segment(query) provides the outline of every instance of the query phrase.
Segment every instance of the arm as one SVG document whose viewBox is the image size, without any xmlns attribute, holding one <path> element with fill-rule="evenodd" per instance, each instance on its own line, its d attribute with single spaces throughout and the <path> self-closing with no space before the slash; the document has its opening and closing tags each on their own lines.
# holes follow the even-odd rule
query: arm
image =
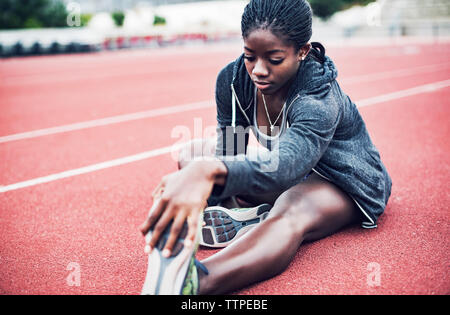
<svg viewBox="0 0 450 315">
<path fill-rule="evenodd" d="M 203 160 L 198 161 L 194 161 L 193 168 L 198 168 L 200 172 L 204 172 L 206 178 L 210 178 L 214 184 L 221 186 L 225 185 L 228 172 L 228 170 L 223 162 L 219 159 L 215 157 L 211 157 Z"/>
<path fill-rule="evenodd" d="M 339 106 L 332 97 L 318 100 L 312 97 L 306 96 L 294 102 L 290 112 L 291 127 L 280 137 L 279 147 L 275 148 L 267 154 L 259 155 L 257 159 L 251 159 L 244 155 L 228 156 L 222 158 L 228 170 L 228 178 L 223 190 L 216 194 L 212 194 L 214 198 L 222 199 L 245 192 L 247 194 L 259 194 L 274 191 L 286 190 L 296 184 L 318 163 L 333 137 L 340 120 L 340 113 Z"/>
</svg>

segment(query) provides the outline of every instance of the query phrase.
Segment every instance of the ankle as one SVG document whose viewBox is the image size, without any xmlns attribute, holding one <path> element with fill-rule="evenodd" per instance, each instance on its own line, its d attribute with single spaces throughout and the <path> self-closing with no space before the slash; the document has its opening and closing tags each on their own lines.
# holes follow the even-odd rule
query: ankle
<svg viewBox="0 0 450 315">
<path fill-rule="evenodd" d="M 238 203 L 240 207 L 245 208 L 249 208 L 255 206 L 255 205 L 244 200 L 237 196 L 236 195 L 235 199 L 237 203 Z"/>
<path fill-rule="evenodd" d="M 198 282 L 199 284 L 198 291 L 198 295 L 204 295 L 208 294 L 208 282 L 209 276 L 208 278 L 209 273 L 208 271 L 206 272 L 201 268 L 197 267 Z"/>
</svg>

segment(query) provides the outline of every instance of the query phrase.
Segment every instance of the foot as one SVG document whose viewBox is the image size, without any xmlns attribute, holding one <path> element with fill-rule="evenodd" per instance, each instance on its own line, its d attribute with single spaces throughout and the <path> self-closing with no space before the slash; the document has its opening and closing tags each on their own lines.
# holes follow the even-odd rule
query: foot
<svg viewBox="0 0 450 315">
<path fill-rule="evenodd" d="M 202 229 L 200 240 L 200 245 L 215 248 L 221 248 L 225 247 L 242 236 L 252 228 L 265 219 L 272 207 L 270 204 L 263 204 L 256 207 L 248 208 L 238 208 L 228 209 L 221 206 L 217 206 L 206 208 L 203 215 L 203 219 L 205 223 Z"/>
<path fill-rule="evenodd" d="M 162 252 L 169 235 L 171 224 L 166 228 L 157 245 L 149 255 L 148 262 L 148 268 L 146 277 L 142 292 L 142 295 L 174 295 L 187 294 L 194 295 L 198 293 L 199 287 L 198 273 L 197 268 L 202 268 L 203 272 L 207 273 L 207 269 L 195 259 L 195 254 L 197 250 L 199 238 L 197 234 L 195 245 L 188 248 L 184 246 L 184 240 L 188 232 L 188 225 L 185 223 L 170 257 L 166 258 L 162 256 Z M 146 238 L 151 238 L 151 230 L 146 236 Z"/>
</svg>

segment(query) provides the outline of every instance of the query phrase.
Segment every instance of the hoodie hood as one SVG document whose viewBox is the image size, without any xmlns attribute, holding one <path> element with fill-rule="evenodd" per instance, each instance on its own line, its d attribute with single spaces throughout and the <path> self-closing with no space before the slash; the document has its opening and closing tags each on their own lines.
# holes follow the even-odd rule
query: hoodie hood
<svg viewBox="0 0 450 315">
<path fill-rule="evenodd" d="M 311 52 L 300 66 L 295 79 L 288 92 L 287 103 L 289 108 L 291 103 L 297 98 L 302 95 L 309 95 L 314 94 L 320 96 L 320 94 L 325 93 L 330 89 L 330 83 L 336 79 L 338 74 L 335 66 L 332 60 L 327 56 L 323 56 L 324 62 L 320 62 Z M 233 73 L 233 77 L 231 85 L 232 95 L 232 127 L 236 128 L 236 121 L 237 109 L 238 107 L 251 126 L 250 114 L 253 104 L 254 84 L 247 72 L 244 62 L 243 54 L 234 62 Z"/>
</svg>

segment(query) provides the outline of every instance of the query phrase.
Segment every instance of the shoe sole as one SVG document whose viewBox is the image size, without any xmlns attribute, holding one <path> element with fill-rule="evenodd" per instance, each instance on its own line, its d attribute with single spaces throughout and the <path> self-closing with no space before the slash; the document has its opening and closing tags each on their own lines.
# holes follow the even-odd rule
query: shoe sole
<svg viewBox="0 0 450 315">
<path fill-rule="evenodd" d="M 211 207 L 204 211 L 203 219 L 206 224 L 202 229 L 202 232 L 200 240 L 200 245 L 215 248 L 221 248 L 225 247 L 242 236 L 255 226 L 266 218 L 272 206 L 268 204 L 264 204 L 246 211 L 240 211 L 232 210 L 219 206 Z"/>
<path fill-rule="evenodd" d="M 196 245 L 199 239 L 199 233 L 197 233 L 194 245 L 189 248 L 184 248 L 184 240 L 188 232 L 188 226 L 186 222 L 173 249 L 171 256 L 167 258 L 162 256 L 162 252 L 169 236 L 170 232 L 171 224 L 165 229 L 156 246 L 148 257 L 148 264 L 147 273 L 141 295 L 177 295 L 181 294 L 182 289 L 192 256 L 194 255 L 197 249 Z M 151 238 L 151 230 L 146 236 L 147 244 Z"/>
</svg>

